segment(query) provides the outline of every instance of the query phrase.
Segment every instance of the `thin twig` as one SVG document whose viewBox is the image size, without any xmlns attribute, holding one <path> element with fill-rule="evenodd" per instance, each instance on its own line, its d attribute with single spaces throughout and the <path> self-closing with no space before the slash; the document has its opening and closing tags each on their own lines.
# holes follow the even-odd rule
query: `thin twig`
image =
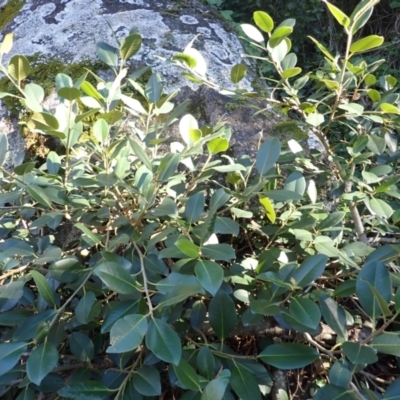
<svg viewBox="0 0 400 400">
<path fill-rule="evenodd" d="M 145 269 L 143 255 L 136 243 L 132 240 L 133 245 L 139 256 L 140 263 L 142 275 L 143 275 L 143 285 L 148 305 L 149 311 L 149 315 L 152 316 L 153 314 L 153 306 L 151 302 L 151 299 L 148 287 L 147 277 Z"/>
</svg>

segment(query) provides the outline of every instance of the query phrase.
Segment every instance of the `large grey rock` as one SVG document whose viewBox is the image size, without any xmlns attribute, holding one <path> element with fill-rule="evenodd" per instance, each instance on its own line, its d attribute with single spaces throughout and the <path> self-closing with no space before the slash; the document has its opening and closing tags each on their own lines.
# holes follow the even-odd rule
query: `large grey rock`
<svg viewBox="0 0 400 400">
<path fill-rule="evenodd" d="M 234 152 L 238 155 L 248 152 L 253 153 L 259 144 L 259 131 L 268 132 L 271 122 L 264 116 L 252 118 L 254 109 L 239 104 L 234 107 L 227 107 L 232 100 L 212 89 L 199 86 L 181 77 L 181 70 L 160 60 L 157 56 L 168 58 L 184 49 L 195 36 L 201 34 L 194 43 L 194 47 L 201 52 L 208 66 L 207 78 L 221 88 L 233 88 L 229 78 L 231 68 L 242 60 L 243 49 L 237 35 L 226 27 L 224 23 L 212 9 L 195 1 L 157 0 L 69 0 L 50 1 L 45 0 L 27 0 L 20 12 L 6 27 L 0 34 L 0 40 L 10 31 L 14 32 L 14 45 L 12 51 L 2 61 L 6 62 L 14 54 L 32 55 L 37 53 L 50 57 L 56 57 L 66 62 L 78 62 L 84 59 L 96 57 L 96 43 L 100 41 L 115 44 L 112 29 L 119 39 L 125 37 L 132 28 L 136 29 L 143 36 L 143 45 L 141 50 L 133 59 L 133 68 L 149 65 L 164 78 L 167 93 L 181 87 L 181 98 L 193 98 L 191 111 L 205 123 L 213 124 L 222 118 L 227 121 L 233 132 Z M 17 122 L 8 120 L 8 125 L 16 127 L 9 130 L 11 148 L 18 152 L 22 151 L 21 141 L 16 139 Z M 255 78 L 251 74 L 240 82 L 240 87 L 251 91 L 251 79 Z M 0 115 L 0 128 L 7 116 L 3 111 Z M 9 167 L 15 165 L 15 156 L 10 156 Z M 0 6 L 7 2 L 0 0 Z M 258 104 L 264 108 L 266 104 Z"/>
</svg>

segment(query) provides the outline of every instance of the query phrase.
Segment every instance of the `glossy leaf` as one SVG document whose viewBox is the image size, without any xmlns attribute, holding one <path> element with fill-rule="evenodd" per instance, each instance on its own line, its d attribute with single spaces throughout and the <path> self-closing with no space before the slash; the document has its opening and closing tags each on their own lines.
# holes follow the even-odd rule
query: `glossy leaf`
<svg viewBox="0 0 400 400">
<path fill-rule="evenodd" d="M 346 28 L 350 25 L 350 18 L 345 14 L 338 8 L 332 4 L 327 1 L 324 2 L 327 4 L 329 10 L 333 16 L 334 16 L 338 23 Z"/>
<path fill-rule="evenodd" d="M 344 309 L 333 299 L 329 297 L 323 296 L 320 299 L 320 306 L 322 314 L 326 322 L 337 334 L 342 340 L 347 339 L 346 318 L 346 314 Z"/>
<path fill-rule="evenodd" d="M 400 337 L 398 333 L 392 333 L 384 333 L 374 338 L 370 344 L 372 348 L 381 353 L 393 355 L 400 358 Z"/>
<path fill-rule="evenodd" d="M 342 346 L 344 353 L 349 360 L 354 364 L 370 364 L 375 363 L 378 359 L 376 352 L 376 350 L 368 346 L 365 346 L 358 343 L 350 342 L 344 342 Z"/>
<path fill-rule="evenodd" d="M 120 51 L 121 57 L 124 61 L 128 59 L 137 53 L 140 49 L 142 43 L 142 39 L 141 35 L 137 34 L 131 34 L 123 39 L 121 44 L 120 47 Z"/>
<path fill-rule="evenodd" d="M 299 267 L 295 269 L 291 275 L 291 279 L 292 279 L 296 282 L 299 287 L 304 287 L 312 283 L 316 279 L 322 275 L 325 269 L 328 260 L 327 256 L 320 254 L 314 255 L 307 258 L 303 262 Z"/>
<path fill-rule="evenodd" d="M 107 262 L 102 264 L 95 268 L 94 272 L 103 282 L 109 289 L 116 292 L 120 294 L 132 294 L 137 292 L 138 288 L 137 284 L 133 277 L 125 270 L 118 264 L 113 262 Z"/>
<path fill-rule="evenodd" d="M 30 66 L 28 59 L 24 56 L 20 55 L 14 55 L 10 60 L 8 66 L 8 72 L 12 78 L 19 82 L 24 79 L 28 76 L 31 69 Z"/>
<path fill-rule="evenodd" d="M 305 345 L 296 343 L 283 343 L 279 344 L 274 344 L 269 346 L 260 353 L 259 357 L 265 362 L 277 368 L 285 370 L 300 368 L 302 368 L 310 364 L 319 357 L 319 353 L 315 349 Z"/>
<path fill-rule="evenodd" d="M 256 380 L 253 374 L 246 369 L 239 365 L 232 370 L 232 374 L 230 382 L 233 389 L 240 399 L 245 400 L 261 400 L 261 394 Z"/>
<path fill-rule="evenodd" d="M 231 75 L 230 75 L 232 82 L 236 84 L 238 83 L 246 76 L 247 72 L 246 66 L 242 63 L 238 63 L 240 64 L 236 64 L 231 70 Z"/>
<path fill-rule="evenodd" d="M 27 361 L 26 365 L 26 369 L 29 380 L 39 386 L 45 376 L 46 376 L 57 366 L 59 357 L 58 352 L 55 346 L 48 342 L 46 342 L 33 349 Z"/>
<path fill-rule="evenodd" d="M 57 392 L 62 396 L 69 399 L 92 400 L 101 400 L 109 395 L 114 392 L 108 388 L 103 383 L 95 381 L 85 381 L 81 382 L 69 384 Z"/>
<path fill-rule="evenodd" d="M 170 326 L 170 325 L 159 319 L 153 318 L 149 323 L 148 329 L 145 338 L 146 346 L 159 358 L 164 361 L 177 365 L 179 364 L 181 358 L 182 348 L 179 337 L 175 331 Z"/>
<path fill-rule="evenodd" d="M 268 171 L 270 171 L 277 161 L 279 157 L 281 149 L 279 140 L 276 138 L 269 138 L 262 144 L 258 152 L 256 159 L 256 168 L 260 175 L 266 175 Z"/>
<path fill-rule="evenodd" d="M 375 35 L 371 35 L 366 37 L 365 37 L 351 44 L 350 49 L 351 53 L 358 53 L 367 51 L 377 47 L 381 46 L 385 39 L 381 36 Z"/>
<path fill-rule="evenodd" d="M 116 68 L 118 65 L 118 49 L 103 42 L 99 42 L 98 44 L 97 42 L 97 56 L 106 64 L 111 67 Z"/>
<path fill-rule="evenodd" d="M 194 369 L 186 360 L 182 358 L 178 365 L 173 365 L 173 369 L 179 380 L 184 387 L 185 388 L 191 390 L 195 390 L 197 391 L 201 389 L 198 375 Z"/>
<path fill-rule="evenodd" d="M 208 383 L 206 387 L 205 387 L 201 396 L 201 400 L 220 400 L 224 399 L 226 388 L 229 382 L 229 379 L 221 378 L 216 378 L 218 379 L 214 379 Z"/>
<path fill-rule="evenodd" d="M 18 362 L 23 353 L 26 352 L 27 344 L 23 342 L 11 342 L 7 343 L 0 343 L 0 377 L 12 369 Z"/>
<path fill-rule="evenodd" d="M 110 346 L 107 350 L 108 353 L 122 353 L 134 350 L 141 344 L 147 331 L 148 325 L 146 317 L 142 315 L 127 315 L 116 322 L 111 329 L 110 336 Z"/>
<path fill-rule="evenodd" d="M 34 271 L 31 271 L 31 275 L 33 278 L 40 294 L 46 302 L 50 305 L 54 307 L 56 307 L 56 302 L 55 298 L 54 293 L 48 282 L 44 276 L 38 272 Z"/>
<path fill-rule="evenodd" d="M 220 265 L 216 263 L 211 261 L 201 260 L 196 263 L 195 270 L 196 275 L 202 287 L 214 296 L 216 294 L 222 283 L 224 274 L 223 270 Z"/>
<path fill-rule="evenodd" d="M 385 301 L 389 301 L 391 297 L 392 287 L 390 275 L 386 267 L 379 261 L 373 261 L 371 262 L 367 262 L 358 274 L 356 284 L 356 291 L 360 302 L 364 310 L 373 318 L 379 317 L 382 313 L 382 311 L 378 301 L 368 284 L 372 285 Z"/>
<path fill-rule="evenodd" d="M 157 369 L 152 367 L 144 366 L 137 371 L 132 377 L 132 381 L 135 388 L 140 394 L 147 396 L 157 396 L 161 394 L 161 383 L 160 374 Z"/>
<path fill-rule="evenodd" d="M 255 11 L 253 15 L 254 20 L 257 26 L 263 31 L 267 33 L 271 33 L 273 31 L 274 27 L 274 23 L 272 18 L 266 13 L 262 11 Z"/>
<path fill-rule="evenodd" d="M 223 290 L 219 290 L 215 296 L 214 296 L 209 304 L 209 308 L 208 308 L 210 324 L 213 329 L 217 335 L 221 340 L 225 340 L 233 330 L 236 324 L 237 319 L 235 305 L 233 301 L 229 295 Z"/>
<path fill-rule="evenodd" d="M 81 332 L 73 332 L 70 337 L 70 341 L 69 343 L 71 351 L 77 359 L 85 362 L 89 362 L 93 358 L 94 354 L 94 345 L 91 339 L 85 334 Z"/>
</svg>

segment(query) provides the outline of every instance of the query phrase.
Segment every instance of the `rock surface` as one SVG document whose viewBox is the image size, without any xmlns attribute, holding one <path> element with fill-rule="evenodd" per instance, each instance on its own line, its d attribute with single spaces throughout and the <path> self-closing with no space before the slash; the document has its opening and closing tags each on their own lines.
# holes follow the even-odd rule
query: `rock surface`
<svg viewBox="0 0 400 400">
<path fill-rule="evenodd" d="M 161 75 L 165 83 L 167 93 L 181 87 L 181 98 L 192 98 L 192 113 L 206 123 L 213 124 L 223 118 L 233 130 L 233 155 L 240 155 L 244 153 L 254 153 L 258 145 L 261 131 L 268 132 L 272 122 L 264 116 L 252 118 L 254 110 L 242 104 L 229 108 L 230 99 L 209 88 L 199 86 L 181 77 L 181 69 L 162 62 L 157 56 L 168 58 L 177 53 L 182 52 L 188 43 L 198 35 L 193 47 L 200 51 L 208 65 L 206 78 L 224 88 L 233 88 L 229 78 L 231 68 L 242 60 L 243 49 L 237 35 L 231 31 L 211 8 L 192 0 L 62 0 L 54 2 L 46 0 L 27 0 L 17 16 L 12 20 L 0 34 L 0 42 L 6 33 L 14 31 L 14 45 L 11 53 L 4 58 L 3 64 L 14 54 L 33 55 L 38 53 L 47 57 L 60 58 L 64 63 L 75 62 L 96 57 L 96 43 L 103 41 L 115 46 L 113 31 L 119 40 L 128 35 L 131 29 L 135 29 L 143 36 L 143 44 L 139 53 L 133 59 L 131 66 L 135 69 L 147 64 Z M 16 155 L 23 151 L 23 143 L 18 137 L 16 120 L 5 122 L 9 117 L 3 107 L 0 113 L 0 129 L 7 123 L 10 145 L 13 150 L 8 163 L 9 168 L 15 165 Z M 251 76 L 241 80 L 240 87 L 251 91 Z M 0 1 L 0 7 L 5 5 L 7 1 Z M 264 108 L 266 104 L 258 104 Z"/>
</svg>

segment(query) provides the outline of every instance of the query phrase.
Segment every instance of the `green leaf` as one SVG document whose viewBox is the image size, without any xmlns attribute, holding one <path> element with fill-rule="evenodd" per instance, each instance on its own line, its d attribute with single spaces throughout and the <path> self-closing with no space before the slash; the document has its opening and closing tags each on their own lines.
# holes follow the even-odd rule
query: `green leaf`
<svg viewBox="0 0 400 400">
<path fill-rule="evenodd" d="M 271 33 L 274 28 L 274 23 L 272 18 L 266 13 L 261 11 L 257 11 L 253 13 L 253 18 L 257 26 L 263 31 L 267 33 Z"/>
<path fill-rule="evenodd" d="M 357 395 L 356 395 L 352 389 L 341 387 L 331 384 L 327 384 L 319 390 L 313 400 L 328 400 L 326 399 L 333 400 L 358 400 L 361 398 Z"/>
<path fill-rule="evenodd" d="M 256 168 L 260 175 L 265 175 L 273 168 L 275 164 L 278 160 L 281 150 L 280 141 L 276 138 L 269 138 L 262 144 L 257 154 L 256 161 Z"/>
<path fill-rule="evenodd" d="M 107 348 L 107 353 L 124 353 L 136 349 L 142 342 L 148 327 L 146 316 L 140 315 L 127 315 L 116 322 L 111 329 L 110 336 L 110 347 Z"/>
<path fill-rule="evenodd" d="M 227 139 L 223 138 L 216 138 L 207 143 L 207 147 L 210 154 L 214 155 L 225 151 L 229 148 L 229 142 Z"/>
<path fill-rule="evenodd" d="M 230 198 L 230 194 L 226 192 L 223 188 L 220 188 L 213 193 L 211 197 L 209 208 L 210 208 L 210 213 L 215 213 L 218 209 L 226 204 Z"/>
<path fill-rule="evenodd" d="M 194 369 L 186 360 L 182 358 L 178 365 L 173 365 L 173 369 L 183 387 L 190 390 L 200 391 L 201 388 L 198 375 Z"/>
<path fill-rule="evenodd" d="M 238 236 L 239 234 L 240 229 L 240 225 L 235 221 L 230 218 L 224 217 L 217 217 L 215 222 L 214 233 L 227 234 L 233 235 L 234 236 Z"/>
<path fill-rule="evenodd" d="M 391 278 L 389 272 L 382 262 L 375 260 L 376 261 L 367 262 L 358 274 L 356 284 L 356 292 L 363 309 L 374 319 L 382 315 L 382 311 L 378 300 L 370 288 L 369 284 L 373 286 L 381 295 L 386 302 L 389 302 L 391 298 L 392 288 Z"/>
<path fill-rule="evenodd" d="M 165 322 L 159 319 L 153 318 L 150 321 L 145 339 L 146 345 L 159 359 L 177 365 L 179 364 L 181 358 L 182 350 L 181 342 L 176 332 Z"/>
<path fill-rule="evenodd" d="M 0 54 L 7 54 L 11 51 L 13 44 L 13 33 L 7 33 L 4 38 L 1 44 L 0 49 Z"/>
<path fill-rule="evenodd" d="M 366 24 L 372 14 L 375 5 L 379 1 L 371 0 L 361 0 L 358 4 L 353 11 L 350 17 L 352 30 L 353 35 L 362 27 Z"/>
<path fill-rule="evenodd" d="M 184 216 L 190 225 L 197 221 L 200 218 L 204 211 L 205 201 L 205 197 L 203 193 L 202 192 L 198 192 L 191 196 L 189 198 L 185 205 L 185 209 Z"/>
<path fill-rule="evenodd" d="M 40 384 L 45 376 L 46 376 L 57 366 L 59 357 L 58 352 L 56 347 L 47 341 L 40 345 L 32 351 L 27 361 L 26 365 L 26 369 L 29 380 L 37 385 L 41 385 Z"/>
<path fill-rule="evenodd" d="M 46 302 L 50 305 L 54 307 L 56 307 L 55 295 L 48 282 L 44 276 L 40 273 L 36 271 L 31 271 L 31 275 L 33 278 L 35 282 L 37 288 L 40 294 Z"/>
<path fill-rule="evenodd" d="M 302 72 L 302 69 L 298 67 L 294 67 L 292 68 L 288 68 L 283 71 L 281 75 L 283 78 L 288 79 L 289 79 L 296 76 Z"/>
<path fill-rule="evenodd" d="M 27 344 L 23 342 L 11 342 L 7 343 L 0 343 L 0 377 L 12 369 L 18 362 L 23 353 L 26 352 Z"/>
<path fill-rule="evenodd" d="M 162 159 L 157 171 L 158 175 L 158 177 L 161 182 L 166 181 L 176 173 L 176 170 L 180 161 L 180 155 L 176 153 L 168 153 Z"/>
<path fill-rule="evenodd" d="M 34 162 L 26 162 L 14 168 L 14 172 L 18 175 L 23 176 L 23 175 L 31 172 L 35 167 L 36 163 Z"/>
<path fill-rule="evenodd" d="M 291 273 L 291 278 L 296 282 L 299 287 L 305 287 L 312 283 L 316 279 L 322 275 L 326 267 L 328 259 L 325 255 L 318 254 L 309 257 L 305 259 L 301 265 Z"/>
<path fill-rule="evenodd" d="M 306 122 L 311 125 L 315 127 L 317 127 L 324 123 L 325 120 L 323 115 L 319 113 L 310 113 L 306 118 Z"/>
<path fill-rule="evenodd" d="M 232 374 L 230 382 L 233 389 L 241 400 L 261 400 L 261 394 L 256 380 L 253 374 L 246 369 L 242 367 L 238 363 L 238 366 L 232 370 Z"/>
<path fill-rule="evenodd" d="M 62 87 L 64 88 L 60 88 L 57 92 L 58 96 L 67 100 L 72 101 L 77 99 L 80 98 L 81 94 L 80 90 L 76 88 L 72 87 Z"/>
<path fill-rule="evenodd" d="M 160 100 L 162 92 L 163 87 L 162 86 L 162 81 L 160 75 L 153 73 L 150 77 L 147 83 L 145 90 L 145 94 L 148 100 L 151 102 L 155 104 Z"/>
<path fill-rule="evenodd" d="M 316 45 L 321 52 L 331 61 L 335 60 L 334 59 L 334 56 L 320 43 L 314 38 L 312 36 L 308 36 L 308 38 L 312 40 Z"/>
<path fill-rule="evenodd" d="M 169 217 L 174 218 L 178 217 L 178 209 L 176 203 L 172 199 L 165 197 L 162 202 L 159 206 L 151 210 L 150 211 L 150 215 L 154 217 L 164 217 L 168 216 Z"/>
<path fill-rule="evenodd" d="M 331 213 L 316 226 L 317 231 L 321 231 L 337 226 L 345 218 L 346 214 L 346 213 L 341 211 L 338 211 Z"/>
<path fill-rule="evenodd" d="M 93 133 L 96 138 L 100 143 L 104 143 L 107 139 L 109 134 L 109 126 L 107 122 L 102 118 L 99 118 L 93 125 Z"/>
<path fill-rule="evenodd" d="M 335 18 L 338 22 L 338 23 L 346 28 L 350 25 L 350 18 L 345 14 L 338 8 L 332 4 L 327 1 L 324 2 L 327 4 L 328 8 L 331 13 Z"/>
<path fill-rule="evenodd" d="M 216 295 L 212 299 L 208 308 L 210 324 L 214 331 L 221 340 L 225 340 L 233 330 L 236 324 L 237 319 L 235 305 L 233 301 L 229 295 L 223 290 L 219 290 Z"/>
<path fill-rule="evenodd" d="M 153 367 L 145 366 L 141 368 L 133 375 L 132 380 L 135 389 L 141 394 L 147 396 L 157 396 L 162 393 L 161 388 L 161 380 L 159 371 Z"/>
<path fill-rule="evenodd" d="M 247 37 L 256 42 L 260 43 L 264 41 L 264 37 L 262 33 L 255 27 L 253 25 L 247 24 L 241 24 L 240 26 Z"/>
<path fill-rule="evenodd" d="M 259 200 L 261 204 L 264 208 L 266 212 L 266 214 L 271 223 L 274 224 L 276 220 L 276 214 L 272 204 L 268 197 L 262 196 L 263 197 L 260 196 Z"/>
<path fill-rule="evenodd" d="M 291 315 L 296 321 L 302 325 L 307 327 L 312 330 L 316 329 L 320 321 L 321 317 L 321 313 L 319 308 L 312 300 L 305 298 L 293 297 L 290 303 L 289 310 Z"/>
<path fill-rule="evenodd" d="M 198 134 L 199 128 L 197 120 L 190 114 L 186 114 L 180 119 L 179 126 L 179 132 L 183 140 L 186 144 L 190 145 L 197 141 L 199 139 Z M 201 133 L 200 131 L 200 135 L 201 137 Z"/>
<path fill-rule="evenodd" d="M 107 388 L 103 383 L 95 381 L 86 381 L 70 384 L 58 391 L 58 394 L 66 398 L 76 399 L 83 400 L 101 400 L 113 393 L 114 391 Z"/>
<path fill-rule="evenodd" d="M 354 53 L 358 53 L 367 51 L 377 47 L 381 46 L 384 41 L 384 37 L 382 36 L 375 35 L 371 35 L 366 37 L 365 37 L 353 43 L 350 47 L 350 52 L 354 54 Z"/>
<path fill-rule="evenodd" d="M 86 292 L 81 298 L 75 309 L 75 317 L 78 323 L 83 324 L 87 324 L 90 320 L 90 315 L 92 308 L 96 301 L 96 297 L 94 293 L 92 292 Z"/>
<path fill-rule="evenodd" d="M 10 60 L 8 66 L 8 72 L 12 78 L 19 82 L 26 78 L 28 76 L 31 69 L 30 66 L 28 59 L 24 56 L 20 55 L 14 55 Z"/>
<path fill-rule="evenodd" d="M 216 363 L 215 358 L 208 346 L 202 346 L 199 351 L 197 355 L 197 367 L 201 375 L 210 380 L 214 375 L 216 367 Z"/>
<path fill-rule="evenodd" d="M 400 112 L 399 108 L 392 104 L 386 103 L 381 103 L 379 106 L 382 111 L 386 113 L 393 114 L 400 114 Z"/>
<path fill-rule="evenodd" d="M 123 40 L 120 46 L 120 51 L 121 59 L 125 61 L 134 55 L 139 51 L 142 44 L 142 39 L 141 35 L 137 34 L 132 34 L 123 39 Z"/>
<path fill-rule="evenodd" d="M 35 112 L 28 121 L 27 124 L 28 127 L 33 130 L 35 129 L 47 131 L 45 130 L 52 130 L 57 131 L 59 127 L 59 123 L 56 117 L 55 117 L 51 114 L 43 112 Z"/>
<path fill-rule="evenodd" d="M 206 245 L 201 247 L 201 254 L 205 257 L 218 261 L 228 261 L 236 258 L 236 257 L 235 253 L 231 245 L 226 244 L 209 244 L 211 245 Z"/>
<path fill-rule="evenodd" d="M 371 343 L 371 347 L 381 353 L 393 355 L 400 358 L 400 338 L 398 333 L 383 333 L 375 338 Z"/>
<path fill-rule="evenodd" d="M 318 358 L 319 354 L 315 349 L 303 344 L 291 343 L 283 343 L 279 344 L 274 344 L 269 346 L 260 353 L 259 357 L 265 362 L 277 368 L 285 370 L 300 368 L 302 368 L 310 364 Z"/>
<path fill-rule="evenodd" d="M 223 280 L 224 272 L 221 266 L 216 263 L 211 261 L 201 260 L 196 263 L 195 268 L 195 272 L 198 279 L 203 288 L 214 296 L 217 292 L 221 285 Z"/>
<path fill-rule="evenodd" d="M 82 231 L 85 235 L 86 242 L 87 242 L 90 247 L 94 246 L 100 243 L 101 242 L 101 238 L 100 235 L 94 233 L 89 229 L 82 223 L 75 223 L 74 226 L 75 227 Z"/>
<path fill-rule="evenodd" d="M 46 193 L 44 189 L 39 186 L 34 184 L 31 184 L 27 186 L 27 190 L 34 200 L 43 205 L 49 208 L 53 208 L 51 202 Z"/>
<path fill-rule="evenodd" d="M 4 164 L 8 150 L 8 142 L 7 135 L 1 132 L 0 133 L 0 167 Z"/>
<path fill-rule="evenodd" d="M 306 182 L 304 176 L 300 172 L 296 171 L 292 173 L 286 178 L 286 180 L 284 185 L 284 189 L 290 191 L 298 193 L 302 197 L 306 189 Z"/>
<path fill-rule="evenodd" d="M 365 346 L 358 343 L 350 342 L 346 342 L 342 344 L 342 348 L 347 358 L 354 364 L 371 364 L 377 362 L 378 358 L 376 354 L 376 350 L 368 346 Z"/>
<path fill-rule="evenodd" d="M 194 258 L 195 259 L 199 257 L 199 247 L 197 246 L 191 241 L 187 239 L 180 239 L 175 242 L 175 246 L 183 253 L 190 258 Z"/>
<path fill-rule="evenodd" d="M 392 382 L 387 388 L 384 395 L 383 400 L 397 400 L 399 399 L 400 387 L 400 379 L 398 378 Z"/>
<path fill-rule="evenodd" d="M 336 301 L 329 297 L 325 296 L 320 296 L 320 307 L 324 318 L 326 322 L 342 340 L 347 338 L 347 333 L 346 324 L 347 320 L 345 311 Z"/>
<path fill-rule="evenodd" d="M 329 382 L 337 386 L 344 387 L 348 387 L 352 379 L 352 371 L 348 368 L 348 363 L 344 358 L 335 362 L 330 369 L 329 374 Z"/>
<path fill-rule="evenodd" d="M 268 43 L 268 45 L 272 48 L 273 48 L 277 46 L 288 36 L 293 32 L 293 28 L 289 26 L 278 26 L 273 32 Z"/>
<path fill-rule="evenodd" d="M 236 84 L 238 83 L 246 76 L 247 72 L 246 66 L 242 63 L 238 63 L 240 64 L 236 64 L 231 70 L 231 72 L 230 76 L 233 83 Z"/>
<path fill-rule="evenodd" d="M 46 163 L 47 169 L 49 173 L 56 176 L 61 166 L 61 162 L 60 158 L 56 152 L 52 151 L 50 151 L 47 156 Z"/>
<path fill-rule="evenodd" d="M 75 280 L 79 277 L 79 272 L 82 271 L 83 267 L 75 258 L 66 258 L 57 261 L 50 265 L 49 270 L 50 275 L 56 280 L 62 283 L 69 283 Z"/>
<path fill-rule="evenodd" d="M 27 317 L 14 333 L 13 340 L 20 341 L 27 341 L 34 338 L 37 330 L 39 326 L 49 321 L 54 318 L 55 314 L 55 310 L 47 310 Z"/>
<path fill-rule="evenodd" d="M 177 54 L 175 54 L 172 56 L 172 60 L 176 60 L 184 64 L 191 69 L 195 69 L 197 65 L 197 61 L 195 57 L 188 55 L 190 54 L 179 53 Z"/>
<path fill-rule="evenodd" d="M 86 362 L 90 362 L 94 355 L 94 345 L 90 338 L 85 334 L 81 332 L 73 332 L 70 337 L 69 345 L 72 353 L 77 359 Z"/>
<path fill-rule="evenodd" d="M 97 50 L 96 48 L 97 55 L 104 63 L 113 68 L 117 68 L 118 66 L 118 49 L 103 42 L 99 42 L 98 44 L 97 42 Z"/>
<path fill-rule="evenodd" d="M 127 295 L 136 293 L 138 290 L 138 286 L 135 280 L 123 267 L 118 264 L 114 262 L 107 262 L 102 264 L 95 268 L 94 272 L 110 290 L 114 291 L 120 294 L 125 294 Z"/>
<path fill-rule="evenodd" d="M 369 207 L 372 212 L 380 217 L 385 218 L 390 218 L 394 212 L 393 208 L 386 202 L 383 200 L 374 198 L 368 201 L 368 203 Z"/>
<path fill-rule="evenodd" d="M 209 382 L 206 387 L 205 387 L 201 396 L 201 400 L 223 400 L 227 385 L 228 385 L 229 381 L 229 379 L 223 378 L 218 378 Z"/>
</svg>

